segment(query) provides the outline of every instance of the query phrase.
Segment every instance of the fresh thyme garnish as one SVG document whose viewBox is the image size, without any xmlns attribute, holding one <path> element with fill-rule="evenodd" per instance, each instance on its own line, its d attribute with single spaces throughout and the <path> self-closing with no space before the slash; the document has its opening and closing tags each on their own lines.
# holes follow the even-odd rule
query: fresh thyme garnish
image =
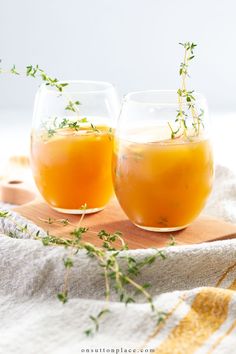
<svg viewBox="0 0 236 354">
<path fill-rule="evenodd" d="M 66 118 L 63 119 L 60 123 L 58 127 L 59 129 L 68 128 L 72 129 L 76 131 L 78 131 L 80 128 L 80 124 L 83 123 L 88 123 L 87 117 L 86 119 L 85 117 L 80 119 L 74 120 L 70 120 Z"/>
<path fill-rule="evenodd" d="M 186 85 L 186 80 L 189 75 L 188 71 L 190 62 L 194 57 L 194 50 L 197 45 L 191 42 L 187 42 L 185 43 L 179 43 L 184 49 L 184 57 L 183 61 L 180 65 L 179 74 L 181 78 L 181 87 L 177 90 L 178 98 L 178 102 L 179 108 L 177 111 L 175 122 L 177 123 L 177 127 L 173 128 L 171 124 L 168 122 L 169 127 L 171 131 L 171 138 L 173 139 L 182 136 L 187 137 L 188 129 L 187 121 L 190 113 L 192 120 L 192 126 L 194 130 L 195 136 L 199 135 L 201 124 L 203 127 L 202 118 L 204 111 L 201 109 L 199 114 L 197 111 L 195 104 L 194 90 L 187 90 Z M 183 108 L 186 107 L 187 111 Z"/>
<path fill-rule="evenodd" d="M 17 75 L 21 75 L 20 74 L 16 69 L 16 67 L 14 64 L 10 70 L 5 70 L 1 68 L 0 69 L 0 74 L 5 73 Z M 2 62 L 1 58 L 0 60 L 0 64 Z"/>
<path fill-rule="evenodd" d="M 50 86 L 56 88 L 59 92 L 64 94 L 68 101 L 68 103 L 64 109 L 78 114 L 76 115 L 79 116 L 79 110 L 78 106 L 82 103 L 78 100 L 73 101 L 68 95 L 67 93 L 63 92 L 64 88 L 70 84 L 65 82 L 61 82 L 56 78 L 50 76 L 42 69 L 38 65 L 32 66 L 34 65 L 28 65 L 25 72 L 26 76 L 35 78 L 39 77 L 44 82 L 46 86 Z M 63 118 L 61 123 L 58 125 L 54 124 L 58 118 L 54 119 L 53 125 L 49 125 L 45 123 L 42 124 L 43 127 L 46 128 L 48 138 L 52 137 L 57 133 L 57 129 L 68 128 L 77 131 L 81 128 L 79 123 L 89 123 L 86 117 L 82 118 L 78 118 L 75 120 L 70 120 L 67 118 Z M 14 64 L 10 70 L 4 70 L 0 67 L 0 73 L 7 73 L 16 75 L 20 75 L 20 72 L 16 68 Z M 93 132 L 99 133 L 101 132 L 97 127 L 90 123 L 91 128 Z M 1 59 L 0 62 L 1 64 Z"/>
<path fill-rule="evenodd" d="M 48 128 L 50 129 L 47 130 L 48 136 L 49 138 L 53 137 L 56 133 L 56 130 Z"/>
<path fill-rule="evenodd" d="M 30 76 L 34 78 L 38 75 L 47 86 L 55 87 L 59 92 L 63 91 L 65 87 L 69 85 L 68 83 L 58 82 L 60 81 L 56 78 L 50 77 L 50 76 L 46 74 L 44 70 L 40 69 L 38 65 L 34 66 L 31 65 L 26 67 L 26 76 Z M 65 110 L 70 110 L 70 111 L 79 113 L 78 106 L 81 103 L 77 100 L 73 102 L 68 95 L 69 94 L 64 94 L 68 100 L 68 104 L 65 108 Z"/>
<path fill-rule="evenodd" d="M 42 127 L 44 131 L 45 129 L 47 133 L 47 137 L 50 138 L 54 136 L 60 129 L 70 129 L 76 132 L 80 130 L 81 126 L 81 123 L 89 123 L 86 117 L 78 119 L 73 119 L 63 118 L 60 122 L 58 117 L 54 117 L 56 118 L 49 119 L 42 123 Z"/>
<path fill-rule="evenodd" d="M 155 254 L 147 257 L 140 262 L 136 261 L 133 257 L 127 255 L 123 256 L 120 252 L 129 249 L 123 238 L 121 233 L 117 231 L 113 233 L 109 233 L 104 230 L 99 231 L 97 236 L 102 242 L 101 247 L 97 247 L 90 243 L 83 241 L 83 237 L 89 229 L 81 226 L 82 221 L 85 214 L 82 214 L 79 224 L 75 228 L 70 234 L 73 239 L 64 239 L 56 238 L 50 235 L 42 239 L 44 245 L 63 245 L 69 249 L 69 254 L 63 261 L 65 269 L 65 273 L 63 290 L 58 294 L 58 298 L 63 304 L 67 302 L 69 294 L 68 289 L 68 281 L 70 271 L 74 264 L 73 258 L 79 250 L 85 250 L 88 256 L 97 260 L 99 266 L 103 269 L 105 285 L 105 298 L 106 302 L 105 306 L 101 309 L 97 315 L 91 315 L 90 319 L 93 325 L 83 332 L 88 336 L 94 335 L 99 329 L 100 323 L 104 316 L 110 312 L 109 308 L 110 294 L 112 288 L 119 296 L 120 301 L 127 305 L 132 302 L 135 302 L 135 298 L 133 295 L 141 294 L 145 297 L 150 306 L 155 319 L 158 323 L 164 320 L 165 314 L 157 309 L 154 304 L 152 297 L 147 290 L 151 285 L 147 283 L 139 284 L 134 278 L 140 275 L 142 268 L 152 264 L 159 257 L 164 260 L 166 257 L 164 251 L 156 250 Z M 50 218 L 42 221 L 50 224 L 55 223 L 59 223 L 65 226 L 72 225 L 68 219 L 60 219 L 56 220 Z M 125 261 L 126 267 L 125 271 L 121 269 L 119 259 Z M 128 285 L 133 288 L 134 294 L 127 290 Z M 116 243 L 120 244 L 119 248 Z"/>
<path fill-rule="evenodd" d="M 78 104 L 79 106 L 80 104 L 80 102 L 78 101 L 72 102 L 74 101 L 69 101 L 68 105 L 64 108 L 67 110 L 71 110 L 70 111 L 76 112 Z"/>
<path fill-rule="evenodd" d="M 159 258 L 165 260 L 166 256 L 164 251 L 156 249 L 154 254 L 139 261 L 122 251 L 127 251 L 128 247 L 123 238 L 121 233 L 117 231 L 113 233 L 102 230 L 96 234 L 101 241 L 100 248 L 82 239 L 88 230 L 88 228 L 82 226 L 82 222 L 84 218 L 86 209 L 86 205 L 83 206 L 84 211 L 78 225 L 74 225 L 67 219 L 55 219 L 51 218 L 39 220 L 49 224 L 57 223 L 65 227 L 65 237 L 56 237 L 47 232 L 47 235 L 42 236 L 39 231 L 31 233 L 31 237 L 37 240 L 41 240 L 44 246 L 63 246 L 68 250 L 68 254 L 63 258 L 63 262 L 65 269 L 63 289 L 57 295 L 58 299 L 64 304 L 68 302 L 69 298 L 69 284 L 70 272 L 74 265 L 74 257 L 79 251 L 84 250 L 88 256 L 96 260 L 98 266 L 103 270 L 105 294 L 105 306 L 96 314 L 89 317 L 92 325 L 83 332 L 88 336 L 92 336 L 99 330 L 100 324 L 105 315 L 109 315 L 109 309 L 110 295 L 112 290 L 116 292 L 120 301 L 127 305 L 136 301 L 137 294 L 142 294 L 150 306 L 152 317 L 157 324 L 164 321 L 166 317 L 166 313 L 159 310 L 154 303 L 151 295 L 148 290 L 152 285 L 148 283 L 140 284 L 136 278 L 140 275 L 143 268 L 151 265 Z M 16 227 L 16 231 L 20 231 L 22 234 L 28 232 L 27 225 L 19 225 L 9 211 L 0 211 L 0 218 L 8 218 Z M 75 227 L 71 233 L 66 235 L 66 226 L 69 225 Z M 19 237 L 17 234 L 7 233 L 11 237 Z"/>
<path fill-rule="evenodd" d="M 170 235 L 170 239 L 168 243 L 167 242 L 167 246 L 176 246 L 177 245 L 177 241 L 176 241 L 174 236 L 172 235 Z"/>
<path fill-rule="evenodd" d="M 97 133 L 100 133 L 100 130 L 95 126 L 91 123 L 90 124 L 90 125 L 93 131 Z"/>
<path fill-rule="evenodd" d="M 91 315 L 90 317 L 89 317 L 93 324 L 93 328 L 91 327 L 84 331 L 84 333 L 88 336 L 93 336 L 94 334 L 94 332 L 98 332 L 100 323 L 101 320 L 104 315 L 110 312 L 110 310 L 108 309 L 104 309 L 100 311 L 96 317 Z"/>
<path fill-rule="evenodd" d="M 8 216 L 9 214 L 9 212 L 7 211 L 0 211 L 0 218 L 4 218 Z"/>
<path fill-rule="evenodd" d="M 56 78 L 51 77 L 45 73 L 46 72 L 37 65 L 35 66 L 30 65 L 26 67 L 26 76 L 29 76 L 35 78 L 37 77 L 37 74 L 47 86 L 55 87 L 59 92 L 62 92 L 64 88 L 64 87 L 68 86 L 68 83 L 59 83 L 59 80 Z"/>
<path fill-rule="evenodd" d="M 16 66 L 14 64 L 13 66 L 10 70 L 11 73 L 16 75 L 20 75 L 20 73 L 16 70 Z"/>
</svg>

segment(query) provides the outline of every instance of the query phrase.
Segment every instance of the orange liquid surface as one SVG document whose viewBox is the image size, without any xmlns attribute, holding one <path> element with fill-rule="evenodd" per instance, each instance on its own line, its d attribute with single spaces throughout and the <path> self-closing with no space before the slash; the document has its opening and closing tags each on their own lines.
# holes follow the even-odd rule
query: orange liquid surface
<svg viewBox="0 0 236 354">
<path fill-rule="evenodd" d="M 87 209 L 102 208 L 107 204 L 113 193 L 111 169 L 111 165 L 113 142 L 113 135 L 109 132 L 109 128 L 104 126 L 96 126 L 101 133 L 97 133 L 86 128 L 82 128 L 77 132 L 71 132 L 71 130 L 58 130 L 53 137 L 45 139 L 39 136 L 32 136 L 31 158 L 34 176 L 37 186 L 41 194 L 49 205 L 53 207 L 65 209 L 81 209 L 82 205 L 87 204 Z"/>
<path fill-rule="evenodd" d="M 137 225 L 156 228 L 171 228 L 184 226 L 189 224 L 196 218 L 203 208 L 212 188 L 213 178 L 213 160 L 211 147 L 208 140 L 202 140 L 195 138 L 195 141 L 179 141 L 173 140 L 148 143 L 135 143 L 119 140 L 115 143 L 113 163 L 113 177 L 116 195 L 119 201 L 121 206 L 131 221 Z"/>
</svg>

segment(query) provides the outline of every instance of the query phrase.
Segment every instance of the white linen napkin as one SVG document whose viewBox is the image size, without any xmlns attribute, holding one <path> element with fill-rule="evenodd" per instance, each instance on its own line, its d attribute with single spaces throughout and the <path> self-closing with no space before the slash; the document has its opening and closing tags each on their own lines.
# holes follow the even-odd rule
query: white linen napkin
<svg viewBox="0 0 236 354">
<path fill-rule="evenodd" d="M 38 230 L 43 238 L 45 232 L 12 211 L 11 217 L 20 225 L 27 225 L 27 233 L 21 233 L 10 218 L 0 218 L 0 353 L 13 354 L 23 353 L 28 354 L 74 354 L 86 352 L 103 352 L 107 351 L 119 353 L 141 348 L 158 353 L 232 353 L 232 348 L 236 343 L 236 280 L 236 240 L 221 241 L 197 245 L 168 247 L 164 249 L 166 259 L 158 258 L 154 263 L 143 269 L 139 282 L 152 284 L 150 291 L 158 308 L 167 314 L 166 320 L 157 326 L 152 316 L 149 305 L 139 298 L 137 303 L 126 306 L 118 301 L 115 293 L 113 293 L 109 312 L 102 321 L 99 332 L 91 339 L 82 332 L 91 326 L 90 315 L 95 315 L 104 307 L 104 280 L 95 260 L 91 259 L 82 251 L 75 256 L 74 265 L 71 271 L 69 285 L 69 301 L 64 305 L 58 301 L 57 294 L 62 288 L 65 271 L 63 260 L 69 252 L 65 248 L 44 246 L 41 241 L 32 238 Z M 216 170 L 216 183 L 212 196 L 204 212 L 236 223 L 236 177 L 227 169 L 219 165 Z M 136 259 L 141 260 L 155 252 L 153 249 L 128 251 Z"/>
</svg>

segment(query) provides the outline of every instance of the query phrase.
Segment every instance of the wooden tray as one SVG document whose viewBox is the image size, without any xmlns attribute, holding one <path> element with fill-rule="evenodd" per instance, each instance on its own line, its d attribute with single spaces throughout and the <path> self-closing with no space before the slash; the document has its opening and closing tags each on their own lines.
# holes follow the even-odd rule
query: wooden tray
<svg viewBox="0 0 236 354">
<path fill-rule="evenodd" d="M 102 211 L 94 214 L 86 215 L 81 226 L 90 227 L 84 239 L 96 245 L 100 245 L 100 241 L 96 235 L 102 228 L 108 232 L 121 231 L 130 249 L 135 249 L 155 247 L 163 247 L 170 241 L 170 233 L 158 233 L 141 230 L 132 224 L 127 218 L 119 206 L 116 200 L 112 200 L 112 202 Z M 178 245 L 193 244 L 217 240 L 228 239 L 236 237 L 236 225 L 212 218 L 201 216 L 190 226 L 184 230 L 172 233 Z M 68 218 L 68 220 L 77 226 L 81 216 L 62 214 L 53 210 L 40 200 L 17 207 L 14 210 L 49 232 L 55 236 L 60 237 L 71 232 L 75 228 L 69 225 L 65 227 L 61 225 L 55 224 L 49 225 L 39 219 L 44 219 L 53 218 L 57 219 Z"/>
</svg>

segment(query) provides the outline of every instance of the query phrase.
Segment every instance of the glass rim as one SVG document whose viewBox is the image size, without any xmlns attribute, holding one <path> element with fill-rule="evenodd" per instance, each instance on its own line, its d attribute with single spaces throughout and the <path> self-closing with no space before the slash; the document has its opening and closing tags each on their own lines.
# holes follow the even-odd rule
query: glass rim
<svg viewBox="0 0 236 354">
<path fill-rule="evenodd" d="M 42 83 L 39 88 L 40 91 L 44 89 L 45 90 L 51 93 L 62 94 L 62 95 L 67 93 L 72 94 L 83 94 L 100 93 L 105 92 L 110 89 L 115 89 L 114 85 L 109 82 L 105 81 L 87 80 L 60 80 L 55 84 L 63 84 L 68 83 L 69 85 L 65 87 L 65 92 L 64 90 L 60 91 L 58 90 L 53 86 L 47 85 L 46 83 Z M 66 91 L 66 87 L 70 87 L 71 83 L 72 85 L 79 84 L 96 85 L 97 87 L 98 88 L 84 90 L 86 89 L 78 90 L 75 89 Z"/>
<path fill-rule="evenodd" d="M 140 105 L 159 106 L 174 106 L 179 105 L 178 100 L 177 90 L 172 90 L 174 89 L 168 90 L 157 90 L 153 89 L 151 90 L 144 90 L 134 91 L 130 92 L 123 97 L 123 103 L 128 103 Z M 138 96 L 143 94 L 162 94 L 171 95 L 176 94 L 176 98 L 175 102 L 173 97 L 169 102 L 164 102 L 164 101 L 160 99 L 160 101 L 143 100 L 143 101 L 137 99 L 131 98 L 136 95 Z M 194 91 L 194 95 L 197 99 L 193 102 L 203 101 L 207 101 L 206 100 L 205 96 L 201 93 L 197 91 Z M 188 102 L 183 102 L 184 106 L 188 104 Z"/>
</svg>

